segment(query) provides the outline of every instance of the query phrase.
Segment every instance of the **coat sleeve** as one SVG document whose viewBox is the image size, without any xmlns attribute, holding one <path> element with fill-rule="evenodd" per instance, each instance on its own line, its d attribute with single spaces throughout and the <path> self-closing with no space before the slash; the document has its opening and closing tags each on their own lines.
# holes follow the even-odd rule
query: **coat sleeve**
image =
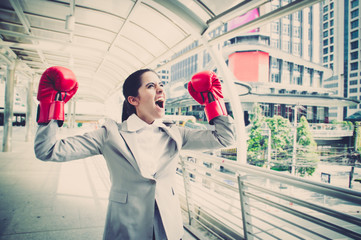
<svg viewBox="0 0 361 240">
<path fill-rule="evenodd" d="M 196 150 L 215 149 L 220 148 L 229 147 L 235 144 L 235 131 L 234 122 L 232 118 L 228 116 L 218 116 L 214 121 L 215 130 L 195 130 L 183 128 L 179 128 L 181 132 L 182 138 L 182 148 L 189 150 Z"/>
<path fill-rule="evenodd" d="M 57 133 L 59 128 L 56 121 L 52 121 L 46 125 L 40 125 L 37 130 L 34 142 L 34 149 L 36 157 L 41 160 L 46 161 L 52 161 L 61 162 L 84 158 L 102 153 L 101 151 L 104 141 L 106 133 L 106 129 L 103 127 L 97 130 L 87 133 L 80 135 L 69 137 L 62 139 L 57 139 Z"/>
</svg>

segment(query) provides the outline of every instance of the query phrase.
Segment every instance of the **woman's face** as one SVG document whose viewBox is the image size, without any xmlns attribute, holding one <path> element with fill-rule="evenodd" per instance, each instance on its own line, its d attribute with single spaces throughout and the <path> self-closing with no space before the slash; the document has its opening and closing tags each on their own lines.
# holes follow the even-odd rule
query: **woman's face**
<svg viewBox="0 0 361 240">
<path fill-rule="evenodd" d="M 159 78 L 154 72 L 149 71 L 142 74 L 141 78 L 142 84 L 138 91 L 138 97 L 129 97 L 128 101 L 135 106 L 137 116 L 149 124 L 153 123 L 155 119 L 162 118 L 165 113 L 165 94 L 162 83 Z"/>
</svg>

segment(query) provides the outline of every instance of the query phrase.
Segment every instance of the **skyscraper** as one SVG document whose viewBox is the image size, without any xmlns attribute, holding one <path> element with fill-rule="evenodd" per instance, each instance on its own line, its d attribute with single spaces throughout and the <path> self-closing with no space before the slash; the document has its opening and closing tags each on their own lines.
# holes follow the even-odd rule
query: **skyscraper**
<svg viewBox="0 0 361 240">
<path fill-rule="evenodd" d="M 321 14 L 322 18 L 322 30 L 321 34 L 322 38 L 322 47 L 321 49 L 323 66 L 329 68 L 333 71 L 332 77 L 324 81 L 324 87 L 332 89 L 340 96 L 352 99 L 361 100 L 361 94 L 360 49 L 360 4 L 359 0 L 326 0 L 322 2 Z M 335 119 L 340 121 L 360 110 L 361 105 L 344 108 L 340 107 L 330 108 L 329 114 L 331 119 Z"/>
<path fill-rule="evenodd" d="M 337 111 L 342 113 L 343 107 L 332 109 L 336 104 L 331 103 L 335 96 L 344 97 L 351 97 L 344 94 L 345 87 L 343 85 L 344 73 L 343 65 L 344 57 L 336 57 L 336 52 L 340 54 L 344 52 L 343 30 L 335 27 L 337 19 L 344 19 L 342 12 L 336 14 L 334 10 L 339 1 L 324 1 L 282 17 L 247 33 L 240 32 L 239 36 L 230 39 L 220 46 L 228 64 L 235 77 L 240 81 L 249 83 L 257 97 L 250 95 L 240 97 L 245 111 L 252 111 L 254 101 L 260 103 L 266 116 L 280 115 L 291 120 L 295 117 L 295 105 L 299 109 L 297 116 L 304 115 L 311 122 L 329 122 L 331 112 L 333 120 L 340 115 Z M 172 88 L 177 91 L 177 99 L 187 98 L 186 94 L 182 95 L 180 90 L 192 73 L 204 69 L 215 70 L 216 66 L 212 65 L 208 54 L 205 50 L 202 54 L 196 55 L 172 65 L 170 72 L 171 78 L 170 82 L 179 81 Z M 285 7 L 293 1 L 290 0 L 274 0 L 269 3 L 248 13 L 238 17 L 210 33 L 210 38 L 216 37 L 224 31 L 229 31 L 247 22 L 267 14 L 272 10 Z M 328 10 L 323 8 L 328 4 Z M 175 95 L 175 91 L 168 96 Z M 189 46 L 190 50 L 195 46 Z M 187 106 L 185 101 L 183 107 Z"/>
</svg>

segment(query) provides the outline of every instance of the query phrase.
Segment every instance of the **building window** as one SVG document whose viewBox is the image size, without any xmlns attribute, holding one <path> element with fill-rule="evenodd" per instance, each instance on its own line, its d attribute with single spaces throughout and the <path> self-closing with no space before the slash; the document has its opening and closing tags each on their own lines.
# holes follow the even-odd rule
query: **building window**
<svg viewBox="0 0 361 240">
<path fill-rule="evenodd" d="M 334 55 L 332 53 L 330 56 L 330 61 L 333 61 L 334 59 Z"/>
<path fill-rule="evenodd" d="M 357 28 L 359 25 L 359 20 L 358 19 L 351 22 L 351 28 L 354 29 L 352 28 Z"/>
<path fill-rule="evenodd" d="M 330 46 L 330 53 L 334 52 L 334 46 Z"/>
<path fill-rule="evenodd" d="M 286 40 L 287 41 L 283 41 L 282 48 L 283 51 L 290 52 L 290 42 Z"/>
<path fill-rule="evenodd" d="M 351 82 L 350 80 L 350 85 L 357 85 L 358 81 L 356 80 L 352 80 Z"/>
<path fill-rule="evenodd" d="M 280 48 L 280 40 L 278 39 L 271 39 L 271 46 L 278 49 Z"/>
<path fill-rule="evenodd" d="M 351 11 L 351 18 L 354 18 L 359 16 L 359 9 L 358 9 Z"/>
<path fill-rule="evenodd" d="M 359 0 L 355 0 L 351 1 L 351 8 L 357 7 L 359 4 Z"/>
<path fill-rule="evenodd" d="M 293 20 L 297 20 L 297 21 L 301 22 L 301 15 L 302 17 L 301 11 L 299 11 L 293 14 Z"/>
<path fill-rule="evenodd" d="M 325 14 L 323 17 L 323 21 L 327 21 L 328 19 L 328 14 Z"/>
<path fill-rule="evenodd" d="M 334 11 L 330 12 L 330 18 L 333 18 L 334 16 L 334 12 L 332 12 Z"/>
<path fill-rule="evenodd" d="M 328 31 L 324 31 L 323 33 L 323 37 L 328 37 Z"/>
<path fill-rule="evenodd" d="M 334 2 L 330 3 L 330 8 L 331 10 L 334 9 L 334 3 L 332 3 Z"/>
<path fill-rule="evenodd" d="M 357 77 L 357 71 L 356 73 L 352 73 L 350 74 L 350 78 L 355 77 Z M 356 80 L 355 80 L 356 82 L 358 81 Z"/>
<path fill-rule="evenodd" d="M 272 31 L 273 33 L 277 33 L 278 35 L 279 31 L 279 22 L 273 22 L 272 25 Z"/>
<path fill-rule="evenodd" d="M 359 36 L 359 32 L 360 31 L 356 30 L 352 32 L 351 33 L 351 39 L 357 39 Z"/>
<path fill-rule="evenodd" d="M 334 37 L 330 37 L 330 44 L 333 44 L 334 42 Z"/>
<path fill-rule="evenodd" d="M 357 49 L 359 45 L 358 42 L 359 41 L 353 41 L 355 42 L 351 42 L 351 50 L 356 49 Z"/>
<path fill-rule="evenodd" d="M 301 52 L 301 47 L 300 43 L 295 43 L 294 42 L 293 47 L 292 51 L 293 49 L 293 54 L 299 56 L 300 56 Z"/>
<path fill-rule="evenodd" d="M 327 63 L 328 61 L 328 56 L 324 56 L 326 57 L 323 57 L 323 63 Z"/>
<path fill-rule="evenodd" d="M 327 54 L 328 52 L 328 48 L 327 47 L 323 49 L 323 54 Z"/>
<path fill-rule="evenodd" d="M 271 82 L 280 83 L 280 78 L 278 72 L 277 74 L 273 73 L 271 75 Z"/>
<path fill-rule="evenodd" d="M 351 60 L 359 59 L 358 58 L 358 52 L 356 51 L 357 52 L 352 52 L 351 55 Z"/>
<path fill-rule="evenodd" d="M 331 36 L 334 35 L 334 28 L 331 28 L 330 30 L 330 34 Z"/>
<path fill-rule="evenodd" d="M 330 25 L 331 27 L 334 26 L 334 20 L 330 20 Z"/>
<path fill-rule="evenodd" d="M 300 38 L 301 38 L 301 28 L 299 26 L 295 26 L 294 28 L 293 26 L 293 37 Z"/>
<path fill-rule="evenodd" d="M 290 24 L 283 24 L 283 34 L 287 36 L 290 36 Z"/>
<path fill-rule="evenodd" d="M 271 65 L 272 69 L 279 69 L 279 65 L 280 67 L 278 59 L 272 57 L 271 60 Z"/>
<path fill-rule="evenodd" d="M 355 88 L 350 88 L 349 93 L 357 93 L 357 90 L 359 89 Z"/>
<path fill-rule="evenodd" d="M 355 63 L 351 63 L 351 71 L 359 69 L 358 68 L 358 62 L 353 62 Z"/>
<path fill-rule="evenodd" d="M 324 39 L 326 40 L 323 40 L 323 45 L 326 46 L 328 45 L 328 39 Z"/>
<path fill-rule="evenodd" d="M 327 29 L 328 27 L 328 22 L 327 22 L 323 24 L 323 29 Z"/>
<path fill-rule="evenodd" d="M 324 5 L 323 12 L 327 12 L 328 10 L 328 5 L 326 5 L 325 7 Z"/>
</svg>

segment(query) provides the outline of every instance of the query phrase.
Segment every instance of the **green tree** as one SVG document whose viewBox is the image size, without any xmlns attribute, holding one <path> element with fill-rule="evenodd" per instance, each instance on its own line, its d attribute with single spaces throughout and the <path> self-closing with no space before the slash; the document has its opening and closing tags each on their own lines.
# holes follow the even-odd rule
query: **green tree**
<svg viewBox="0 0 361 240">
<path fill-rule="evenodd" d="M 317 149 L 317 145 L 314 139 L 310 130 L 309 124 L 306 117 L 302 116 L 299 123 L 297 127 L 297 143 L 296 147 L 297 147 L 296 157 L 297 161 L 296 165 L 298 165 L 296 171 L 302 176 L 308 175 L 312 175 L 315 170 L 315 164 L 319 161 L 319 157 L 316 151 Z"/>
<path fill-rule="evenodd" d="M 292 148 L 292 140 L 293 138 L 291 132 L 292 126 L 288 119 L 282 117 L 277 115 L 272 118 L 267 118 L 266 121 L 271 131 L 271 139 L 272 143 L 271 145 L 272 149 L 275 153 L 273 161 L 273 165 L 270 169 L 279 170 L 289 170 L 290 160 L 290 151 Z"/>
<path fill-rule="evenodd" d="M 248 163 L 252 165 L 263 166 L 265 161 L 265 155 L 264 153 L 267 147 L 268 142 L 267 137 L 267 136 L 262 135 L 263 127 L 266 123 L 265 118 L 262 114 L 262 110 L 259 105 L 256 105 L 254 109 L 254 113 L 251 117 L 251 126 L 250 131 L 249 138 L 247 141 L 248 148 L 247 155 L 247 159 Z"/>
</svg>

